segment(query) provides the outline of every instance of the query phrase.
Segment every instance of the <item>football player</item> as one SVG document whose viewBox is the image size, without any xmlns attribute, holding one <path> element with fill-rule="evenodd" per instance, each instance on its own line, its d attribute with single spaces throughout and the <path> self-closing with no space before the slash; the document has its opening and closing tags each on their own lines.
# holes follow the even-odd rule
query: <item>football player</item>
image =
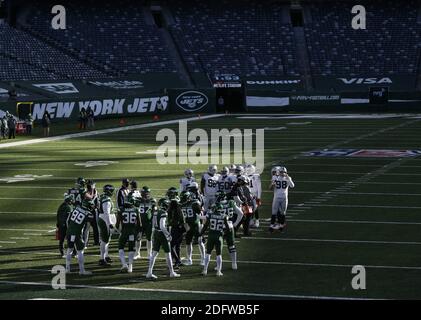
<svg viewBox="0 0 421 320">
<path fill-rule="evenodd" d="M 98 221 L 98 226 L 100 238 L 100 255 L 99 266 L 110 266 L 112 260 L 109 256 L 108 250 L 111 237 L 111 229 L 114 229 L 114 225 L 116 224 L 116 217 L 114 211 L 114 206 L 111 198 L 113 195 L 115 190 L 112 185 L 107 184 L 103 188 L 103 192 L 100 196 L 99 200 Z"/>
<path fill-rule="evenodd" d="M 251 233 L 249 232 L 249 228 L 252 212 L 253 214 L 252 205 L 252 196 L 249 186 L 248 188 L 249 181 L 247 177 L 239 174 L 236 178 L 236 182 L 233 186 L 231 191 L 229 195 L 229 199 L 233 199 L 238 206 L 240 206 L 243 213 L 243 218 L 241 222 L 243 228 L 243 232 L 244 236 L 251 236 Z"/>
<path fill-rule="evenodd" d="M 219 174 L 217 174 L 217 166 L 215 165 L 210 165 L 207 172 L 203 174 L 200 187 L 201 188 L 201 192 L 204 196 L 204 205 L 203 205 L 205 212 L 212 206 L 215 201 L 215 194 L 218 190 L 218 186 Z"/>
<path fill-rule="evenodd" d="M 119 253 L 120 260 L 122 264 L 121 272 L 125 272 L 132 273 L 133 267 L 135 240 L 136 233 L 140 226 L 141 222 L 140 218 L 139 209 L 135 206 L 136 198 L 132 195 L 130 193 L 124 205 L 124 209 L 119 212 L 117 219 L 116 228 L 119 228 L 121 223 L 121 233 L 119 239 L 118 245 Z M 126 259 L 124 249 L 128 242 L 128 264 L 126 263 Z"/>
<path fill-rule="evenodd" d="M 256 169 L 254 165 L 248 164 L 245 169 L 247 176 L 249 179 L 249 187 L 253 197 L 253 219 L 251 222 L 251 226 L 257 228 L 259 227 L 259 213 L 258 211 L 261 204 L 261 197 L 262 193 L 261 182 L 260 174 L 256 173 Z"/>
<path fill-rule="evenodd" d="M 117 208 L 120 210 L 124 210 L 124 203 L 130 191 L 129 188 L 129 179 L 125 178 L 123 179 L 122 180 L 122 185 L 118 191 L 117 194 Z"/>
<path fill-rule="evenodd" d="M 86 191 L 83 195 L 83 198 L 90 200 L 92 200 L 94 204 L 94 208 L 92 210 L 92 214 L 89 218 L 85 226 L 83 233 L 85 245 L 85 250 L 89 241 L 89 237 L 90 227 L 92 226 L 93 233 L 94 239 L 94 244 L 95 246 L 99 245 L 99 234 L 97 222 L 97 211 L 99 207 L 99 202 L 98 193 L 94 181 L 90 179 L 86 181 Z"/>
<path fill-rule="evenodd" d="M 233 169 L 233 173 L 230 176 L 230 178 L 231 186 L 235 184 L 236 184 L 238 177 L 239 177 L 244 174 L 244 167 L 241 165 L 231 165 L 236 167 Z"/>
<path fill-rule="evenodd" d="M 178 196 L 178 192 L 174 188 L 170 188 L 167 193 L 170 201 L 170 206 L 168 210 L 168 224 L 170 229 L 171 239 L 170 246 L 171 244 L 171 251 L 172 259 L 174 263 L 174 268 L 177 269 L 181 266 L 180 249 L 183 238 L 183 235 L 186 230 L 184 218 L 181 208 L 180 204 L 180 200 Z"/>
<path fill-rule="evenodd" d="M 200 193 L 199 186 L 196 182 L 194 182 L 187 186 L 187 191 L 191 193 L 192 197 L 200 202 L 200 203 L 202 207 L 204 202 L 203 198 L 203 195 Z"/>
<path fill-rule="evenodd" d="M 75 209 L 69 217 L 67 223 L 67 230 L 66 235 L 68 246 L 67 244 L 66 265 L 66 273 L 71 273 L 71 263 L 72 251 L 76 246 L 79 268 L 79 275 L 88 275 L 93 274 L 89 271 L 86 271 L 84 267 L 84 250 L 85 246 L 82 235 L 83 228 L 92 214 L 92 210 L 94 209 L 95 205 L 93 201 L 88 199 L 84 199 L 80 205 L 77 205 Z"/>
<path fill-rule="evenodd" d="M 216 276 L 223 276 L 222 269 L 222 258 L 223 236 L 223 232 L 224 228 L 230 228 L 230 225 L 228 223 L 228 217 L 225 213 L 225 210 L 220 203 L 212 207 L 212 209 L 207 212 L 206 217 L 206 221 L 199 236 L 202 236 L 209 227 L 208 239 L 206 245 L 206 252 L 202 274 L 202 275 L 206 276 L 207 274 L 211 254 L 214 248 L 216 252 Z"/>
<path fill-rule="evenodd" d="M 67 225 L 67 221 L 69 216 L 73 211 L 74 199 L 74 195 L 72 194 L 66 194 L 68 193 L 64 194 L 64 201 L 59 207 L 57 211 L 57 221 L 56 225 L 59 237 L 59 249 L 61 257 L 65 258 L 64 253 L 64 241 L 66 237 Z"/>
<path fill-rule="evenodd" d="M 190 169 L 186 169 L 184 172 L 185 177 L 182 177 L 180 180 L 180 192 L 185 191 L 187 190 L 187 186 L 194 182 L 195 182 L 194 173 L 194 171 L 193 170 L 189 168 Z"/>
<path fill-rule="evenodd" d="M 182 265 L 192 265 L 193 241 L 195 237 L 198 244 L 201 258 L 200 266 L 204 264 L 205 249 L 202 238 L 200 235 L 201 227 L 201 219 L 202 211 L 200 202 L 196 199 L 195 199 L 191 193 L 187 191 L 183 193 L 180 201 L 181 203 L 181 210 L 187 225 L 187 230 L 185 238 L 186 242 L 186 254 L 187 258 L 182 261 Z"/>
<path fill-rule="evenodd" d="M 134 259 L 136 260 L 141 258 L 140 254 L 141 246 L 141 241 L 143 234 L 146 238 L 147 250 L 147 258 L 149 259 L 151 255 L 152 249 L 152 217 L 153 213 L 156 209 L 156 201 L 151 195 L 151 191 L 148 186 L 144 186 L 141 190 L 139 203 L 138 207 L 140 212 L 141 222 L 141 228 L 140 233 L 137 234 L 136 243 L 136 251 Z"/>
<path fill-rule="evenodd" d="M 229 168 L 227 167 L 223 167 L 220 173 L 220 175 L 218 179 L 218 191 L 221 191 L 225 193 L 229 193 L 230 192 L 232 187 L 232 183 L 231 178 L 229 174 Z"/>
<path fill-rule="evenodd" d="M 223 237 L 226 242 L 230 256 L 232 264 L 232 269 L 237 271 L 237 253 L 235 243 L 235 230 L 241 222 L 243 218 L 243 212 L 236 204 L 234 200 L 228 200 L 226 194 L 223 192 L 218 192 L 216 196 L 216 203 L 215 205 L 220 207 L 224 214 L 227 215 L 229 228 L 224 228 L 224 232 Z"/>
<path fill-rule="evenodd" d="M 74 201 L 75 201 L 74 205 L 77 206 L 77 205 L 81 205 L 83 198 L 84 193 L 85 195 L 86 189 L 86 180 L 82 177 L 77 178 L 77 179 L 74 187 L 68 190 L 67 194 L 75 196 L 74 197 Z"/>
<path fill-rule="evenodd" d="M 291 177 L 287 173 L 287 169 L 282 166 L 277 166 L 272 169 L 272 173 L 274 173 L 271 180 L 270 190 L 274 190 L 274 194 L 272 206 L 272 211 L 271 222 L 269 230 L 272 232 L 274 230 L 278 230 L 282 231 L 285 227 L 286 214 L 288 203 L 288 189 L 296 187 Z"/>
<path fill-rule="evenodd" d="M 149 261 L 148 273 L 146 274 L 146 278 L 151 279 L 158 279 L 153 273 L 153 268 L 158 254 L 161 247 L 161 245 L 166 255 L 166 260 L 170 275 L 170 277 L 179 277 L 180 275 L 175 272 L 173 268 L 172 259 L 170 251 L 170 245 L 171 237 L 170 233 L 168 229 L 168 224 L 167 219 L 168 215 L 167 211 L 168 211 L 170 205 L 170 201 L 166 198 L 161 198 L 158 202 L 158 210 L 154 213 L 152 223 L 154 231 L 153 232 L 153 248 L 152 255 Z"/>
</svg>

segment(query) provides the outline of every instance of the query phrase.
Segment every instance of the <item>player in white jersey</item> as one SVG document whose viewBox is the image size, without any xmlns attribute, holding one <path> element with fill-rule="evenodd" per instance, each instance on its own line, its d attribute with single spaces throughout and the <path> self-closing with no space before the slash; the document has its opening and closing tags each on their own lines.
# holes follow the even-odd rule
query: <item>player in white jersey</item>
<svg viewBox="0 0 421 320">
<path fill-rule="evenodd" d="M 215 165 L 210 165 L 208 169 L 208 172 L 204 173 L 201 180 L 201 186 L 200 184 L 201 191 L 204 196 L 204 208 L 205 212 L 214 204 L 215 200 L 215 194 L 218 190 L 218 186 L 219 174 L 217 174 L 217 166 Z"/>
<path fill-rule="evenodd" d="M 282 231 L 285 226 L 286 214 L 288 203 L 288 189 L 296 187 L 291 178 L 287 173 L 287 169 L 284 167 L 276 167 L 272 169 L 273 174 L 271 181 L 270 189 L 274 191 L 274 196 L 272 205 L 272 209 L 271 224 L 269 230 L 272 231 L 278 229 Z"/>
<path fill-rule="evenodd" d="M 254 165 L 248 164 L 250 165 L 246 165 L 245 171 L 246 171 L 247 176 L 249 179 L 249 187 L 251 192 L 253 196 L 253 220 L 251 220 L 251 227 L 259 228 L 259 215 L 258 208 L 261 204 L 262 189 L 261 185 L 261 181 L 260 174 L 256 173 L 256 169 Z"/>
<path fill-rule="evenodd" d="M 194 171 L 193 170 L 189 168 L 190 169 L 186 169 L 184 172 L 185 177 L 182 177 L 180 180 L 180 193 L 187 190 L 187 186 L 194 182 L 195 182 L 194 173 Z"/>
<path fill-rule="evenodd" d="M 220 173 L 220 175 L 218 181 L 218 191 L 221 191 L 225 193 L 226 194 L 230 192 L 232 187 L 231 177 L 230 176 L 228 167 L 223 167 L 223 168 Z"/>
</svg>

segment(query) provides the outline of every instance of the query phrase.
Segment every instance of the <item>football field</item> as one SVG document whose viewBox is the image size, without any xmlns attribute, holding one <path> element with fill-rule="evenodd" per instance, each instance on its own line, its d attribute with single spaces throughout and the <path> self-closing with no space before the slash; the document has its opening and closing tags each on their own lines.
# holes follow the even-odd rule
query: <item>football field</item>
<svg viewBox="0 0 421 320">
<path fill-rule="evenodd" d="M 181 267 L 179 279 L 168 278 L 164 253 L 160 252 L 155 269 L 158 281 L 146 280 L 147 259 L 136 260 L 132 274 L 121 274 L 115 238 L 109 249 L 114 262 L 110 268 L 98 267 L 99 247 L 89 246 L 86 252 L 86 269 L 93 272 L 92 276 L 67 275 L 67 290 L 53 290 L 51 268 L 64 263 L 58 252 L 58 243 L 55 239 L 55 215 L 66 191 L 73 186 L 77 177 L 93 178 L 100 192 L 107 182 L 119 187 L 123 177 L 137 180 L 140 186 L 149 185 L 155 198 L 161 197 L 170 186 L 177 186 L 185 168 L 192 167 L 198 180 L 209 165 L 158 164 L 154 150 L 163 142 L 156 142 L 156 133 L 163 128 L 178 130 L 178 123 L 172 122 L 159 126 L 157 122 L 129 130 L 119 130 L 5 148 L 0 143 L 0 299 L 59 298 L 64 299 L 235 299 L 324 298 L 388 298 L 421 299 L 421 157 L 414 150 L 421 150 L 421 118 L 410 115 L 371 116 L 367 115 L 253 115 L 247 114 L 195 119 L 188 123 L 188 129 L 203 128 L 209 132 L 212 128 L 265 129 L 265 169 L 262 175 L 263 193 L 260 228 L 252 230 L 252 236 L 237 239 L 238 270 L 232 271 L 227 248 L 223 248 L 223 277 L 216 277 L 214 272 L 215 260 L 213 254 L 207 278 L 200 275 L 199 250 L 194 246 L 194 265 Z M 290 189 L 286 231 L 268 233 L 271 210 L 270 169 L 273 164 L 285 164 L 297 187 Z M 366 290 L 354 290 L 351 284 L 353 278 L 352 269 L 356 265 L 365 266 Z M 73 260 L 73 270 L 77 269 L 77 259 Z M 185 257 L 184 243 L 181 250 Z"/>
</svg>

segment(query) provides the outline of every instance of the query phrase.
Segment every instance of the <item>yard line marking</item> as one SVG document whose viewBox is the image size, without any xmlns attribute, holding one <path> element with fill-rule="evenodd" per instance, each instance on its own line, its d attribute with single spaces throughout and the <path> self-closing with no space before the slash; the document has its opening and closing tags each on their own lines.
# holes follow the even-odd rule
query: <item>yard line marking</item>
<svg viewBox="0 0 421 320">
<path fill-rule="evenodd" d="M 122 131 L 133 130 L 160 126 L 168 124 L 174 124 L 180 121 L 184 121 L 189 122 L 194 121 L 198 121 L 206 119 L 221 117 L 225 116 L 225 114 L 215 114 L 199 117 L 191 117 L 179 119 L 161 121 L 157 122 L 140 124 L 123 127 L 119 127 L 92 131 L 68 134 L 45 138 L 40 138 L 22 141 L 0 144 L 0 149 L 1 149 L 19 146 L 23 146 L 41 143 L 48 142 L 59 141 L 67 139 L 78 138 L 96 135 L 100 135 L 110 133 Z"/>
<path fill-rule="evenodd" d="M 421 225 L 421 222 L 409 222 L 387 221 L 380 221 L 358 220 L 332 220 L 304 219 L 288 219 L 288 221 L 296 222 L 313 223 L 338 223 L 359 224 L 381 224 L 402 225 Z M 263 221 L 260 223 L 267 224 L 265 223 L 267 222 Z"/>
<path fill-rule="evenodd" d="M 0 228 L 0 231 L 20 231 L 37 232 L 47 232 L 47 230 L 33 229 L 26 229 L 10 228 Z"/>
<path fill-rule="evenodd" d="M 9 244 L 16 244 L 16 241 L 0 241 L 0 243 Z"/>
<path fill-rule="evenodd" d="M 421 207 L 415 206 L 384 206 L 364 205 L 358 205 L 338 204 L 314 204 L 311 206 L 316 207 L 345 207 L 364 208 L 378 208 L 397 209 L 421 209 Z M 291 204 L 291 206 L 294 206 L 294 204 Z M 304 208 L 302 205 L 301 208 Z"/>
<path fill-rule="evenodd" d="M 25 237 L 10 237 L 10 239 L 15 240 L 28 240 L 31 238 Z"/>
<path fill-rule="evenodd" d="M 24 235 L 33 236 L 40 236 L 43 234 L 29 233 L 24 233 Z"/>
<path fill-rule="evenodd" d="M 288 298 L 297 299 L 312 299 L 335 300 L 375 300 L 372 298 L 357 298 L 345 297 L 331 296 L 333 297 L 325 296 L 297 295 L 275 294 L 264 293 L 242 292 L 207 291 L 199 290 L 184 290 L 174 289 L 144 288 L 138 288 L 115 286 L 117 287 L 109 286 L 79 285 L 74 285 L 66 284 L 66 287 L 73 288 L 97 289 L 104 290 L 128 291 L 139 292 L 152 292 L 175 293 L 215 295 L 241 296 L 258 297 Z M 51 283 L 39 282 L 29 282 L 7 281 L 0 281 L 0 283 L 6 284 L 19 285 L 46 286 L 51 287 Z"/>
<path fill-rule="evenodd" d="M 353 240 L 331 239 L 317 239 L 295 238 L 279 238 L 257 237 L 242 237 L 242 239 L 253 240 L 260 240 L 283 241 L 292 241 L 315 242 L 323 242 L 346 243 L 353 243 L 376 244 L 386 244 L 409 245 L 421 245 L 421 242 L 403 241 L 402 242 L 398 241 L 392 241 L 358 240 Z"/>
</svg>

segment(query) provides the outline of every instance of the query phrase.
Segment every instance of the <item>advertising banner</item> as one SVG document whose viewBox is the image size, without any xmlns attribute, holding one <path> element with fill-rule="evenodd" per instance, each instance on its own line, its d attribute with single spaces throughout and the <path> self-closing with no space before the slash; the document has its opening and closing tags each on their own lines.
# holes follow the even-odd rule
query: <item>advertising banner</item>
<svg viewBox="0 0 421 320">
<path fill-rule="evenodd" d="M 332 92 L 368 91 L 370 87 L 388 87 L 392 91 L 409 91 L 415 89 L 416 80 L 416 76 L 410 75 L 382 75 L 378 76 L 355 77 L 351 76 L 332 77 L 324 76 L 313 76 L 315 86 L 316 90 Z"/>
<path fill-rule="evenodd" d="M 273 90 L 282 91 L 303 90 L 304 88 L 303 82 L 301 78 L 297 77 L 287 77 L 279 76 L 281 77 L 265 76 L 255 76 L 249 77 L 244 78 L 246 88 L 252 90 Z"/>
</svg>

